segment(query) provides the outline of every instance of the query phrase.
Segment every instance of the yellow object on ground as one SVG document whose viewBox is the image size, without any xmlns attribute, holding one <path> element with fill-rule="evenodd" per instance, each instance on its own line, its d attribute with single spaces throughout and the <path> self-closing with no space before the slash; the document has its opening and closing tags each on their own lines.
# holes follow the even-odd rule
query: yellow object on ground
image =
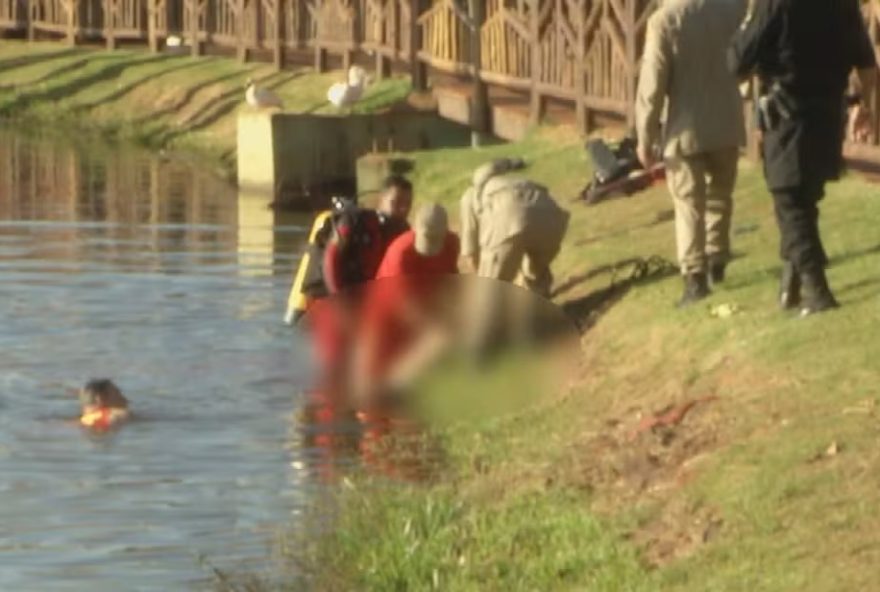
<svg viewBox="0 0 880 592">
<path fill-rule="evenodd" d="M 310 253 L 307 249 L 303 254 L 292 284 L 288 300 L 287 308 L 284 319 L 286 324 L 293 324 L 298 317 L 305 313 L 308 302 L 306 295 L 302 291 L 303 286 L 310 263 Z M 313 224 L 309 235 L 308 244 L 310 246 L 314 244 L 318 233 L 323 226 L 328 217 L 332 214 L 332 210 L 326 210 L 321 212 L 317 215 Z"/>
<path fill-rule="evenodd" d="M 740 308 L 737 304 L 731 303 L 724 303 L 711 307 L 710 312 L 712 317 L 724 319 L 729 318 L 740 312 Z"/>
</svg>

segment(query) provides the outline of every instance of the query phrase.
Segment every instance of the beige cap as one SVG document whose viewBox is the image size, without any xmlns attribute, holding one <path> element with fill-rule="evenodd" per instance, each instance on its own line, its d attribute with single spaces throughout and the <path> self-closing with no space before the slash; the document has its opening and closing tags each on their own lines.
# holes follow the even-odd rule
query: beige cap
<svg viewBox="0 0 880 592">
<path fill-rule="evenodd" d="M 435 256 L 443 249 L 448 229 L 448 218 L 446 210 L 436 203 L 421 205 L 414 218 L 413 227 L 415 238 L 414 246 L 417 252 L 424 256 Z"/>
</svg>

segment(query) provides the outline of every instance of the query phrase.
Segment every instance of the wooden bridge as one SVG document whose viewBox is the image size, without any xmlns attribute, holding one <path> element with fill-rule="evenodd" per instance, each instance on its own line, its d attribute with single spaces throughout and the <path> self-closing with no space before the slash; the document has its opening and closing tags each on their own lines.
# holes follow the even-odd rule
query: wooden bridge
<svg viewBox="0 0 880 592">
<path fill-rule="evenodd" d="M 659 0 L 0 0 L 0 32 L 30 37 L 51 35 L 72 43 L 97 40 L 112 49 L 121 43 L 144 43 L 156 52 L 172 34 L 182 38 L 194 56 L 207 52 L 235 53 L 240 60 L 271 59 L 279 69 L 289 61 L 311 60 L 318 69 L 371 59 L 380 77 L 393 68 L 410 72 L 416 89 L 427 89 L 429 75 L 434 87 L 462 94 L 460 109 L 453 102 L 445 115 L 466 121 L 478 131 L 492 131 L 493 104 L 515 102 L 529 124 L 541 120 L 549 105 L 564 111 L 581 130 L 587 130 L 605 117 L 631 123 L 639 62 L 648 18 Z M 873 41 L 880 44 L 880 0 L 868 0 L 862 4 Z M 849 148 L 880 163 L 880 150 L 874 145 Z M 879 92 L 871 93 L 880 112 Z"/>
</svg>

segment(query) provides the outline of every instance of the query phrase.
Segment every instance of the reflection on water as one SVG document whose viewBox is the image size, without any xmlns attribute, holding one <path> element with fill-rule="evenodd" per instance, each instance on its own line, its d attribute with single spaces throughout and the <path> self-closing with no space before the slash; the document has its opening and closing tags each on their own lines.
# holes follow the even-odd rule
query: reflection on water
<svg viewBox="0 0 880 592">
<path fill-rule="evenodd" d="M 0 590 L 170 590 L 205 587 L 209 572 L 197 561 L 201 555 L 223 569 L 271 570 L 269 549 L 280 527 L 296 521 L 325 484 L 313 473 L 327 464 L 319 447 L 305 437 L 295 418 L 310 421 L 301 392 L 310 381 L 309 348 L 281 322 L 289 281 L 308 221 L 272 212 L 260 196 L 238 196 L 233 188 L 174 156 L 161 160 L 141 154 L 91 146 L 89 150 L 0 132 L 0 488 Z M 136 419 L 114 435 L 91 439 L 65 420 L 76 415 L 76 400 L 70 392 L 91 377 L 111 377 L 129 397 Z"/>
</svg>

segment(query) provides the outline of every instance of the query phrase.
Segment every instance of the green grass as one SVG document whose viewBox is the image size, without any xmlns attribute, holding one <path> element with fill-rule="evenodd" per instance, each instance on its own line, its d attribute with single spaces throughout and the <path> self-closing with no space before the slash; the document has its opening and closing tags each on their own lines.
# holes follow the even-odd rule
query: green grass
<svg viewBox="0 0 880 592">
<path fill-rule="evenodd" d="M 735 198 L 734 247 L 737 257 L 730 267 L 728 281 L 704 303 L 682 311 L 672 307 L 682 287 L 676 276 L 636 285 L 605 313 L 583 340 L 583 376 L 570 392 L 551 392 L 531 410 L 493 420 L 434 424 L 433 437 L 443 444 L 442 476 L 425 484 L 390 490 L 367 476 L 355 477 L 356 489 L 343 495 L 338 527 L 318 543 L 325 554 L 338 553 L 330 579 L 317 581 L 338 590 L 431 589 L 435 570 L 443 590 L 710 590 L 823 591 L 880 589 L 877 506 L 880 502 L 880 418 L 871 403 L 880 399 L 880 233 L 880 189 L 853 175 L 830 185 L 822 209 L 822 230 L 833 262 L 829 275 L 844 308 L 803 321 L 775 309 L 778 239 L 770 199 L 757 166 L 743 162 Z M 561 129 L 544 129 L 515 144 L 414 154 L 417 200 L 442 202 L 454 211 L 474 166 L 501 155 L 521 155 L 532 163 L 528 175 L 548 185 L 573 214 L 571 229 L 554 268 L 559 282 L 635 257 L 675 258 L 671 203 L 663 185 L 631 198 L 589 207 L 569 202 L 589 177 L 581 139 Z M 627 467 L 619 459 L 638 459 L 663 448 L 658 437 L 647 434 L 630 443 L 619 436 L 635 428 L 640 417 L 670 404 L 708 395 L 719 397 L 690 414 L 676 431 L 679 443 L 709 433 L 710 441 L 677 461 L 659 460 L 666 477 L 650 477 L 643 491 L 625 479 L 588 477 Z M 599 273 L 556 298 L 560 304 L 576 303 L 609 286 L 610 274 Z M 709 540 L 683 545 L 703 510 L 718 518 L 719 529 Z M 658 544 L 670 541 L 680 549 L 653 569 L 647 564 Z M 427 506 L 438 508 L 427 528 L 404 535 L 406 520 L 424 521 Z M 599 455 L 591 444 L 601 437 L 618 438 L 619 450 Z M 712 305 L 735 304 L 741 311 L 727 320 L 712 317 Z M 457 567 L 455 558 L 462 554 L 480 559 Z M 833 441 L 842 449 L 836 456 L 822 456 Z"/>
<path fill-rule="evenodd" d="M 64 48 L 56 44 L 3 41 L 0 45 L 0 117 L 18 120 L 22 129 L 34 125 L 53 128 L 68 136 L 74 131 L 100 134 L 153 148 L 178 149 L 201 154 L 223 165 L 228 173 L 235 169 L 236 113 L 244 108 L 244 86 L 248 77 L 276 92 L 290 112 L 334 112 L 324 96 L 330 85 L 345 78 L 341 71 L 319 74 L 306 70 L 276 72 L 269 64 L 243 64 L 231 59 L 216 57 L 193 58 L 189 56 L 151 53 L 140 50 L 119 50 L 111 52 L 84 48 Z M 406 97 L 410 84 L 406 78 L 391 78 L 372 84 L 353 111 L 366 112 L 384 108 Z"/>
<path fill-rule="evenodd" d="M 494 506 L 492 512 L 463 498 L 450 486 L 440 486 L 430 493 L 406 488 L 384 489 L 382 497 L 351 492 L 344 500 L 346 511 L 338 525 L 333 547 L 318 549 L 313 560 L 324 568 L 315 576 L 318 589 L 407 591 L 426 590 L 560 590 L 579 589 L 615 592 L 649 590 L 632 549 L 622 543 L 589 514 L 580 510 L 578 495 L 560 491 L 539 492 L 510 496 Z M 381 536 L 372 536 L 368 542 L 360 537 L 382 523 Z"/>
</svg>

